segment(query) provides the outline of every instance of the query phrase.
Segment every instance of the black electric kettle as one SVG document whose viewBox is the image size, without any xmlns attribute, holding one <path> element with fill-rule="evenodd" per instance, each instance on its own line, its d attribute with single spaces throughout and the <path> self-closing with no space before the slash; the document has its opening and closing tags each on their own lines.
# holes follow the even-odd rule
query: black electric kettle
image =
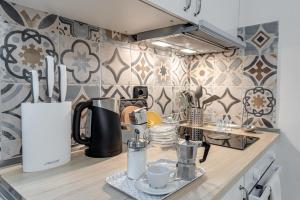
<svg viewBox="0 0 300 200">
<path fill-rule="evenodd" d="M 73 123 L 73 136 L 74 140 L 80 144 L 84 144 L 88 147 L 85 152 L 86 156 L 98 158 L 111 157 L 117 155 L 122 152 L 122 140 L 120 120 L 119 113 L 119 101 L 115 99 L 111 98 L 96 98 L 83 102 L 76 105 L 74 112 Z M 87 108 L 91 110 L 91 124 L 89 132 L 90 132 L 90 138 L 82 138 L 80 135 L 80 127 L 81 115 L 82 111 Z"/>
</svg>

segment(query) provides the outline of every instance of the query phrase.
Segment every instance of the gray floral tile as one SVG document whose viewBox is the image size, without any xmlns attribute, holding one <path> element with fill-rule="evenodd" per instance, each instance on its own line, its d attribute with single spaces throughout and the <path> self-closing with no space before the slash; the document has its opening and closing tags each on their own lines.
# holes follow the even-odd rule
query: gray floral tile
<svg viewBox="0 0 300 200">
<path fill-rule="evenodd" d="M 242 109 L 242 101 L 244 89 L 243 87 L 216 87 L 214 90 L 214 94 L 219 96 L 221 98 L 220 99 L 212 103 L 213 113 L 219 115 L 228 115 L 232 116 L 237 115 L 241 115 Z"/>
<path fill-rule="evenodd" d="M 101 88 L 101 95 L 102 97 L 106 97 L 123 98 L 128 99 L 132 97 L 132 87 L 129 85 L 102 85 Z"/>
<path fill-rule="evenodd" d="M 244 62 L 244 75 L 253 83 L 251 84 L 255 86 L 276 87 L 277 83 L 277 55 L 275 54 L 266 54 L 268 55 L 252 56 L 246 56 Z"/>
<path fill-rule="evenodd" d="M 31 100 L 30 85 L 20 84 L 3 83 L 2 81 L 1 86 L 1 128 L 2 126 L 1 133 L 1 139 L 2 159 L 7 159 L 11 158 L 20 154 L 21 150 L 21 139 L 22 135 L 21 126 L 21 102 L 27 102 Z"/>
<path fill-rule="evenodd" d="M 101 78 L 100 72 L 101 72 L 100 68 L 99 47 L 99 43 L 90 41 L 63 36 L 60 36 L 60 63 L 67 65 L 68 77 L 68 83 L 81 84 L 85 84 L 90 83 L 88 84 L 100 83 L 100 76 Z"/>
<path fill-rule="evenodd" d="M 190 84 L 193 85 L 211 86 L 213 85 L 214 75 L 214 68 L 215 56 L 212 54 L 209 54 L 205 55 L 200 55 L 191 57 L 190 68 L 189 66 L 190 72 Z"/>
<path fill-rule="evenodd" d="M 58 23 L 58 19 L 57 15 L 35 10 L 30 8 L 13 3 L 8 2 L 8 1 L 4 0 L 0 1 L 0 14 L 2 17 L 4 22 L 11 24 L 23 26 L 28 28 L 32 28 L 42 30 L 49 32 L 56 32 Z"/>
<path fill-rule="evenodd" d="M 167 56 L 162 56 L 155 54 L 154 59 L 154 70 L 155 84 L 158 85 L 170 85 L 172 84 L 171 75 L 172 64 L 171 63 L 171 57 Z"/>
<path fill-rule="evenodd" d="M 188 85 L 189 85 L 189 61 L 187 58 L 174 55 L 172 56 L 171 63 L 172 66 L 171 71 L 171 77 L 173 85 L 177 86 Z"/>
<path fill-rule="evenodd" d="M 116 84 L 125 85 L 129 85 L 131 80 L 131 64 L 130 49 L 128 48 L 121 48 L 115 45 L 108 43 L 104 43 L 106 44 L 101 44 L 101 53 L 100 51 L 101 57 L 102 79 L 102 83 L 103 85 Z"/>
<path fill-rule="evenodd" d="M 260 55 L 264 54 L 277 53 L 278 49 L 278 21 L 273 22 L 245 27 L 239 30 L 240 35 L 244 37 L 244 41 L 246 42 L 246 47 L 244 50 L 244 54 L 247 55 Z"/>
<path fill-rule="evenodd" d="M 1 151 L 1 160 L 7 160 L 15 157 L 19 157 L 21 154 L 21 141 L 20 139 L 16 139 L 14 140 L 3 141 L 0 143 Z"/>
<path fill-rule="evenodd" d="M 20 140 L 22 136 L 21 125 L 21 119 L 5 113 L 2 113 L 2 122 L 1 141 L 18 140 Z"/>
<path fill-rule="evenodd" d="M 77 38 L 89 40 L 97 42 L 101 41 L 100 40 L 100 28 L 70 19 L 63 17 L 60 16 L 59 19 L 58 26 L 58 30 L 60 34 Z"/>
<path fill-rule="evenodd" d="M 56 64 L 58 60 L 57 48 L 58 44 L 57 41 L 58 39 L 56 34 L 39 32 L 33 29 L 23 28 L 23 27 L 4 24 L 0 22 L 0 25 L 4 27 L 0 32 L 1 35 L 4 36 L 1 40 L 0 49 L 0 59 L 4 61 L 4 69 L 2 69 L 4 72 L 3 79 L 9 82 L 25 83 L 29 81 L 29 72 L 33 69 L 37 70 L 40 76 L 40 80 L 45 80 L 46 75 L 45 70 L 45 55 L 52 55 L 55 59 Z"/>
<path fill-rule="evenodd" d="M 248 89 L 245 93 L 243 100 L 243 102 L 244 108 L 247 113 L 252 114 L 257 117 L 259 117 L 272 114 L 273 111 L 276 105 L 276 98 L 274 95 L 272 90 L 267 88 L 260 87 L 256 87 L 254 88 Z"/>
<path fill-rule="evenodd" d="M 21 108 L 21 103 L 31 101 L 31 89 L 30 85 L 24 84 L 17 84 L 7 83 L 1 82 L 1 113 L 5 115 L 1 117 L 7 116 L 6 115 L 15 117 L 16 118 L 21 119 L 21 111 L 20 106 Z"/>
<path fill-rule="evenodd" d="M 247 119 L 247 114 L 248 116 L 248 120 L 244 120 L 244 124 L 252 124 L 256 126 L 274 128 L 272 127 L 276 127 L 276 91 L 272 88 L 260 87 L 256 87 L 254 88 L 250 88 L 245 91 L 243 101 L 243 108 L 245 112 L 244 115 L 244 119 Z"/>
<path fill-rule="evenodd" d="M 154 107 L 154 111 L 158 112 L 161 116 L 168 115 L 170 115 L 172 112 L 172 87 L 168 86 L 163 87 L 161 86 L 155 86 L 154 89 L 154 96 L 155 102 Z"/>
<path fill-rule="evenodd" d="M 214 79 L 214 82 L 215 86 L 246 86 L 251 85 L 251 81 L 249 79 L 244 77 L 243 64 L 243 60 L 244 58 L 240 56 L 230 56 L 228 57 L 221 53 L 216 55 Z"/>
<path fill-rule="evenodd" d="M 146 50 L 137 50 L 131 49 L 131 60 L 132 60 L 131 64 L 132 70 L 131 68 L 132 77 L 131 84 L 148 85 L 152 85 L 154 82 L 154 56 Z"/>
</svg>

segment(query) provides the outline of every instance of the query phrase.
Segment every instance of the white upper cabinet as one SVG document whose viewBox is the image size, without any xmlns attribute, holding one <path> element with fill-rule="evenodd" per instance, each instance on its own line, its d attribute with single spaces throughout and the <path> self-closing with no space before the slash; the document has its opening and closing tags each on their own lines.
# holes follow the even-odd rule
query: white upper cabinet
<svg viewBox="0 0 300 200">
<path fill-rule="evenodd" d="M 237 34 L 239 15 L 239 0 L 202 0 L 202 8 L 200 14 L 199 14 L 197 19 L 200 20 L 202 19 L 214 25 L 237 38 Z M 197 1 L 201 1 L 199 0 L 194 0 Z"/>
<path fill-rule="evenodd" d="M 191 11 L 193 6 L 195 6 L 191 4 L 194 3 L 195 0 L 140 0 L 151 5 L 161 10 L 184 20 L 192 22 L 194 18 Z"/>
<path fill-rule="evenodd" d="M 141 0 L 170 14 L 192 23 L 198 24 L 200 20 L 204 20 L 210 23 L 228 33 L 235 37 L 237 36 L 238 21 L 239 15 L 239 0 Z"/>
</svg>

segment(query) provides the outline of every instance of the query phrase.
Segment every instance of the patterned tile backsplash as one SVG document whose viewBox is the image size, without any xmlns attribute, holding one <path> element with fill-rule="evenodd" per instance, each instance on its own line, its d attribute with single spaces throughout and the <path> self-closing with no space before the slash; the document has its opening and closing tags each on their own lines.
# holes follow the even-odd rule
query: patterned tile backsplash
<svg viewBox="0 0 300 200">
<path fill-rule="evenodd" d="M 131 37 L 123 34 L 93 26 L 49 13 L 39 11 L 2 0 L 0 0 L 0 83 L 1 88 L 0 143 L 0 161 L 21 156 L 21 116 L 20 109 L 21 103 L 31 101 L 31 94 L 29 80 L 29 72 L 33 69 L 38 70 L 41 79 L 40 84 L 40 101 L 45 100 L 45 55 L 54 55 L 56 64 L 61 63 L 67 65 L 68 77 L 68 83 L 67 100 L 73 102 L 73 110 L 77 103 L 95 97 L 117 97 L 132 98 L 132 90 L 135 85 L 147 85 L 149 92 L 148 103 L 149 109 L 157 112 L 164 116 L 172 116 L 180 120 L 185 119 L 185 110 L 179 102 L 179 93 L 184 90 L 195 90 L 198 85 L 203 85 L 204 99 L 215 94 L 221 96 L 219 100 L 205 106 L 205 119 L 209 121 L 215 121 L 219 118 L 229 117 L 235 124 L 241 124 L 244 114 L 244 123 L 251 123 L 258 126 L 269 127 L 276 127 L 277 52 L 278 34 L 278 23 L 274 22 L 246 27 L 238 29 L 239 37 L 246 41 L 247 47 L 242 51 L 192 56 L 180 56 L 170 51 L 163 51 L 151 48 L 144 43 L 130 43 Z M 55 99 L 58 96 L 56 82 Z M 84 123 L 80 126 L 84 129 Z"/>
</svg>

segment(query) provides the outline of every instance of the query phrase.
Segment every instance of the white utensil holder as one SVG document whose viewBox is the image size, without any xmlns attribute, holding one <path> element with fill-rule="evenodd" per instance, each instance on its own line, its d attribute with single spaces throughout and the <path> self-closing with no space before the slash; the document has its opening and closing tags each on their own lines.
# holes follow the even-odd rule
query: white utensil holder
<svg viewBox="0 0 300 200">
<path fill-rule="evenodd" d="M 44 170 L 56 167 L 64 164 L 70 161 L 71 151 L 71 102 L 64 102 L 60 103 L 22 103 L 21 107 L 22 117 L 22 140 L 23 172 L 31 172 Z"/>
</svg>

